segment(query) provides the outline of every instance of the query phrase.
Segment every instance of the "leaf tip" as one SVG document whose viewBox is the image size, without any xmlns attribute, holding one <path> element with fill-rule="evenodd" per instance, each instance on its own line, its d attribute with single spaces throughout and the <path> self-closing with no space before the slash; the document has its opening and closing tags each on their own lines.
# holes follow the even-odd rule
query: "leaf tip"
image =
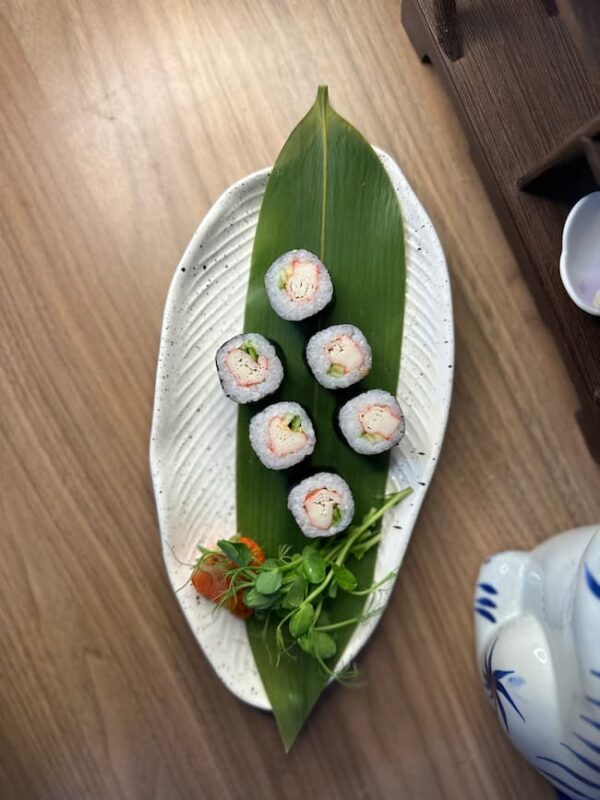
<svg viewBox="0 0 600 800">
<path fill-rule="evenodd" d="M 324 108 L 328 105 L 328 85 L 319 85 L 318 89 L 317 98 L 317 102 L 320 106 Z"/>
<path fill-rule="evenodd" d="M 281 727 L 279 727 L 279 731 L 285 753 L 288 754 L 292 748 L 296 740 L 302 726 L 302 721 L 299 725 L 292 729 L 285 729 L 285 730 Z"/>
</svg>

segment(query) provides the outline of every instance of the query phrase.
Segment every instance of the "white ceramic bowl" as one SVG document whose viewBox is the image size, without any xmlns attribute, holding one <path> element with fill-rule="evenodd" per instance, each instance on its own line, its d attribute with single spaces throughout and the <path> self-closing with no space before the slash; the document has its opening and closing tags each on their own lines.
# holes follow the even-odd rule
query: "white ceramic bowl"
<svg viewBox="0 0 600 800">
<path fill-rule="evenodd" d="M 563 284 L 570 297 L 577 306 L 588 313 L 600 316 L 600 192 L 594 192 L 581 199 L 573 208 L 567 218 L 563 232 L 563 242 L 560 263 L 560 273 Z"/>
</svg>

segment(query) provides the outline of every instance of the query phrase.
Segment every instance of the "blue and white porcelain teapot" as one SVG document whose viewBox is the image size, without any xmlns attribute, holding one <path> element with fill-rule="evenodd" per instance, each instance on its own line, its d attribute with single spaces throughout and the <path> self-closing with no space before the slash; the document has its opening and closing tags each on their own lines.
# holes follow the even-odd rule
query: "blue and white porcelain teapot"
<svg viewBox="0 0 600 800">
<path fill-rule="evenodd" d="M 504 552 L 491 557 L 481 566 L 475 595 L 476 647 L 483 683 L 505 732 L 522 755 L 565 796 L 574 800 L 600 800 L 600 526 L 576 529 L 553 537 L 530 552 Z"/>
</svg>

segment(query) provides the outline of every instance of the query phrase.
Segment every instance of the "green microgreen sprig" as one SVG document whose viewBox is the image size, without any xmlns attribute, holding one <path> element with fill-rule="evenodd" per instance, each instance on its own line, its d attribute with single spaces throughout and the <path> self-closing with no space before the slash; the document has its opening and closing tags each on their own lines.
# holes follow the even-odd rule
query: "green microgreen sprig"
<svg viewBox="0 0 600 800">
<path fill-rule="evenodd" d="M 362 559 L 381 539 L 380 520 L 387 511 L 411 494 L 411 488 L 387 496 L 380 507 L 371 509 L 359 524 L 336 536 L 308 544 L 299 554 L 287 546 L 280 547 L 276 558 L 269 558 L 259 565 L 245 543 L 233 540 L 219 540 L 217 551 L 200 548 L 202 554 L 193 568 L 199 570 L 207 559 L 223 558 L 227 566 L 224 573 L 228 587 L 219 598 L 219 604 L 229 605 L 241 598 L 247 607 L 253 609 L 257 618 L 265 620 L 264 633 L 266 637 L 269 622 L 277 617 L 275 632 L 277 664 L 283 656 L 293 657 L 297 648 L 312 656 L 328 676 L 344 681 L 352 676 L 352 671 L 338 672 L 329 664 L 338 654 L 336 631 L 363 621 L 380 613 L 382 608 L 371 608 L 359 616 L 327 624 L 327 611 L 335 601 L 338 591 L 364 597 L 371 595 L 394 577 L 395 571 L 367 587 L 359 587 L 357 579 L 345 563 L 351 558 Z"/>
</svg>

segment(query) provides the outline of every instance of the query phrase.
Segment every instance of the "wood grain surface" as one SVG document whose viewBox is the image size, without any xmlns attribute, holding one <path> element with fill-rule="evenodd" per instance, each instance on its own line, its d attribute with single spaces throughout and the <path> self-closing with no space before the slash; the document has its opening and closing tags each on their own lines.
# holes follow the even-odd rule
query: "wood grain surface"
<svg viewBox="0 0 600 800">
<path fill-rule="evenodd" d="M 312 798 L 320 800 L 551 798 L 551 790 L 513 753 L 484 698 L 473 659 L 471 595 L 480 559 L 499 548 L 531 547 L 556 531 L 600 519 L 600 470 L 592 462 L 573 417 L 577 401 L 559 356 L 530 299 L 471 163 L 462 133 L 434 73 L 419 63 L 401 27 L 397 0 L 71 0 L 4 0 L 0 9 L 0 383 L 1 391 L 0 728 L 0 797 L 14 800 Z M 193 230 L 217 196 L 235 179 L 272 162 L 288 133 L 313 100 L 317 83 L 328 83 L 335 108 L 396 158 L 433 218 L 447 252 L 453 280 L 457 335 L 456 386 L 445 448 L 388 612 L 361 658 L 363 685 L 353 690 L 334 687 L 325 694 L 290 756 L 284 755 L 271 717 L 238 703 L 213 675 L 187 627 L 163 571 L 148 468 L 148 439 L 161 315 L 170 276 Z"/>
</svg>

